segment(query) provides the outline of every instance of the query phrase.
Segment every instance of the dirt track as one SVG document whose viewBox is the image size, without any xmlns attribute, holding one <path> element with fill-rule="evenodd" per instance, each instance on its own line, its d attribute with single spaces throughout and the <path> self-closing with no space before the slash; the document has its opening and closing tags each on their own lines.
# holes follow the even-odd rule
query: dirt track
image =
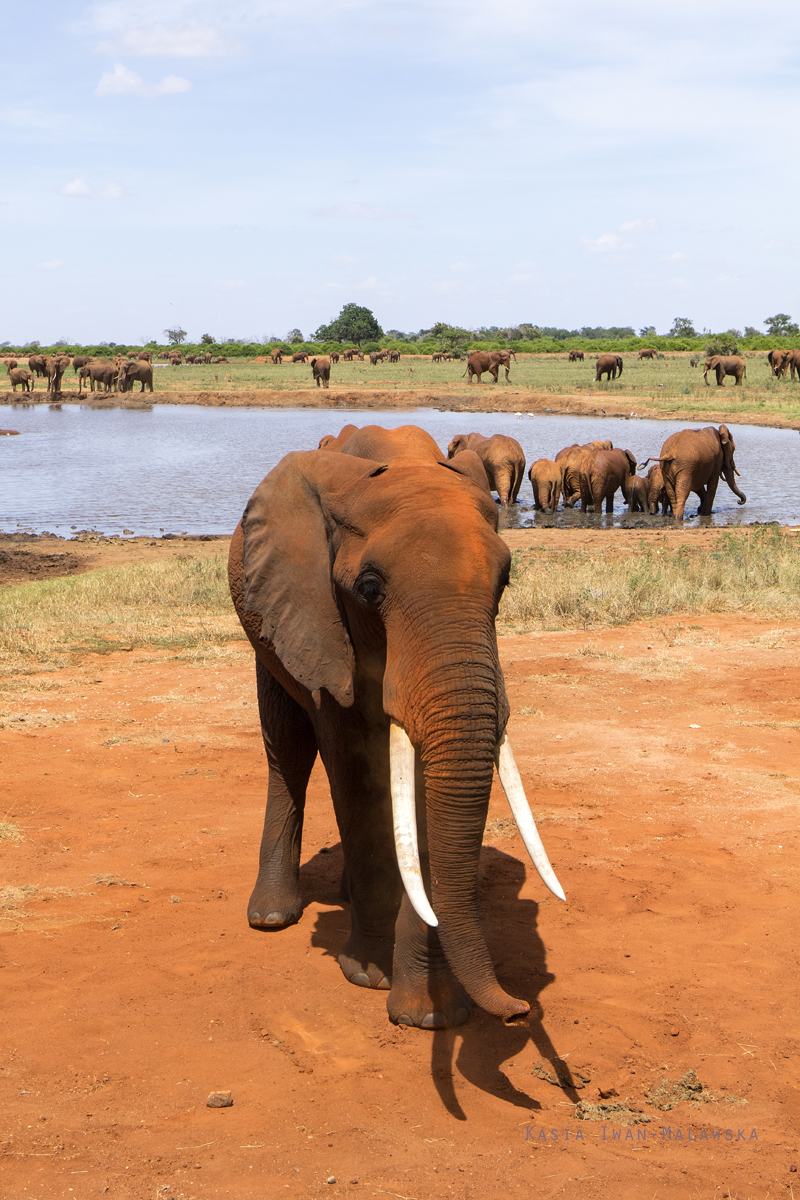
<svg viewBox="0 0 800 1200">
<path fill-rule="evenodd" d="M 236 643 L 210 661 L 146 651 L 87 658 L 77 667 L 26 679 L 0 723 L 2 817 L 20 826 L 25 840 L 1 843 L 0 973 L 11 1014 L 2 1031 L 0 1195 L 46 1200 L 56 1196 L 262 1200 L 267 1196 L 527 1197 L 789 1196 L 796 1164 L 800 1095 L 795 1069 L 800 1039 L 794 1016 L 798 969 L 794 932 L 800 922 L 797 860 L 799 625 L 714 617 L 596 633 L 562 632 L 501 639 L 515 750 L 547 848 L 569 897 L 566 907 L 549 897 L 527 863 L 501 795 L 493 796 L 483 870 L 483 915 L 501 982 L 533 1005 L 531 1028 L 506 1029 L 478 1011 L 465 1029 L 432 1035 L 389 1025 L 382 996 L 346 985 L 335 961 L 349 921 L 337 898 L 341 856 L 323 775 L 315 769 L 304 841 L 303 885 L 308 904 L 300 925 L 270 936 L 248 930 L 244 908 L 254 875 L 266 780 L 249 654 Z M 628 1124 L 575 1118 L 580 1101 L 626 1105 Z M 106 564 L 133 547 L 69 542 L 60 547 Z M 694 1072 L 675 1107 L 652 1088 Z M 233 1108 L 209 1110 L 205 1098 L 214 1089 L 231 1089 Z M 197 553 L 219 552 L 219 542 L 196 544 Z"/>
</svg>

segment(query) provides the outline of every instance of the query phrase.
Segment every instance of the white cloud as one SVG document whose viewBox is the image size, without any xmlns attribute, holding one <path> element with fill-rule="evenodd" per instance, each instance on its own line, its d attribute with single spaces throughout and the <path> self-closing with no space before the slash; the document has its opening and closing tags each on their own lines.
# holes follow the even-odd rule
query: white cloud
<svg viewBox="0 0 800 1200">
<path fill-rule="evenodd" d="M 315 211 L 312 215 L 324 219 L 384 221 L 412 220 L 414 214 L 406 210 L 398 210 L 371 205 L 355 203 L 326 206 Z"/>
<path fill-rule="evenodd" d="M 624 242 L 622 238 L 616 233 L 604 234 L 595 239 L 590 239 L 585 236 L 581 238 L 581 242 L 586 250 L 593 253 L 602 253 L 626 251 L 632 249 L 634 244 L 630 242 Z"/>
<path fill-rule="evenodd" d="M 657 225 L 655 221 L 651 220 L 646 220 L 638 219 L 632 221 L 624 222 L 618 227 L 620 232 L 625 233 L 647 233 L 657 231 Z"/>
<path fill-rule="evenodd" d="M 82 178 L 77 177 L 62 186 L 60 190 L 60 194 L 72 197 L 87 197 L 91 194 L 88 186 Z"/>
<path fill-rule="evenodd" d="M 673 261 L 682 261 L 688 259 L 688 254 L 681 252 L 675 252 L 669 255 L 663 256 L 662 261 L 668 262 Z"/>
<path fill-rule="evenodd" d="M 143 57 L 179 57 L 183 58 L 216 57 L 227 57 L 241 54 L 244 48 L 233 40 L 223 38 L 215 28 L 191 23 L 182 27 L 172 28 L 159 24 L 148 28 L 134 28 L 126 30 L 114 39 L 100 42 L 94 47 L 97 53 Z"/>
<path fill-rule="evenodd" d="M 121 185 L 110 183 L 105 186 L 105 187 L 99 194 L 101 198 L 112 199 L 117 199 L 122 198 L 125 194 L 125 190 Z"/>
<path fill-rule="evenodd" d="M 161 95 L 184 93 L 192 87 L 190 81 L 175 75 L 165 76 L 159 83 L 147 83 L 137 74 L 117 62 L 111 72 L 104 72 L 95 90 L 95 94 L 100 97 L 127 95 L 149 98 Z"/>
<path fill-rule="evenodd" d="M 64 260 L 54 259 L 53 260 L 45 261 L 38 264 L 38 268 L 49 270 L 56 270 L 62 268 L 65 264 Z"/>
</svg>

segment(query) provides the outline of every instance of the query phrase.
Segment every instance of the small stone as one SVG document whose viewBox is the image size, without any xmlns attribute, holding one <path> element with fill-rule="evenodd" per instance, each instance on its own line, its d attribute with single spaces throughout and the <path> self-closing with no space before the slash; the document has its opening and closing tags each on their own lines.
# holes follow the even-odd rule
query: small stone
<svg viewBox="0 0 800 1200">
<path fill-rule="evenodd" d="M 329 1185 L 336 1184 L 337 1180 L 335 1176 L 331 1175 L 325 1182 Z"/>
<path fill-rule="evenodd" d="M 209 1094 L 205 1105 L 210 1108 L 227 1108 L 233 1105 L 232 1095 L 230 1091 L 216 1091 Z"/>
<path fill-rule="evenodd" d="M 674 1037 L 678 1037 L 680 1032 L 679 1028 L 674 1027 L 670 1029 L 670 1036 Z"/>
</svg>

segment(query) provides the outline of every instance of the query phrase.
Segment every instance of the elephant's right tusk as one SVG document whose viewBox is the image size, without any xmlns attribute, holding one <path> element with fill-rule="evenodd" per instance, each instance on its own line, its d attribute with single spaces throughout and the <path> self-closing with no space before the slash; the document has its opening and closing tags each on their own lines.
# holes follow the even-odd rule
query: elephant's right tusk
<svg viewBox="0 0 800 1200">
<path fill-rule="evenodd" d="M 390 778 L 395 846 L 400 874 L 410 902 L 421 919 L 431 927 L 436 927 L 438 922 L 426 895 L 420 864 L 417 833 L 415 785 L 415 752 L 413 744 L 402 726 L 392 718 L 390 726 Z"/>
<path fill-rule="evenodd" d="M 496 760 L 499 777 L 526 848 L 542 880 L 554 895 L 562 900 L 566 899 L 564 892 L 553 870 L 546 853 L 529 806 L 511 748 L 504 732 L 496 749 Z"/>
</svg>

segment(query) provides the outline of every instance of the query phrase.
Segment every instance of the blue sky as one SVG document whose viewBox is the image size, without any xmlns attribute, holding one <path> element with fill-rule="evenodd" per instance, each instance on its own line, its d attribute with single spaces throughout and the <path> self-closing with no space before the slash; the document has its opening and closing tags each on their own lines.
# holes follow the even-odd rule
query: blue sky
<svg viewBox="0 0 800 1200">
<path fill-rule="evenodd" d="M 633 2 L 623 0 L 327 0 L 117 0 L 90 6 L 66 1 L 13 7 L 4 17 L 4 89 L 0 110 L 5 178 L 0 193 L 7 283 L 0 340 L 142 341 L 180 323 L 191 336 L 260 338 L 298 327 L 307 335 L 351 301 L 370 306 L 385 329 L 415 330 L 441 320 L 468 327 L 526 321 L 547 325 L 653 325 L 665 333 L 677 315 L 714 330 L 755 325 L 779 310 L 799 319 L 797 222 L 800 34 L 797 7 L 786 0 Z"/>
</svg>

